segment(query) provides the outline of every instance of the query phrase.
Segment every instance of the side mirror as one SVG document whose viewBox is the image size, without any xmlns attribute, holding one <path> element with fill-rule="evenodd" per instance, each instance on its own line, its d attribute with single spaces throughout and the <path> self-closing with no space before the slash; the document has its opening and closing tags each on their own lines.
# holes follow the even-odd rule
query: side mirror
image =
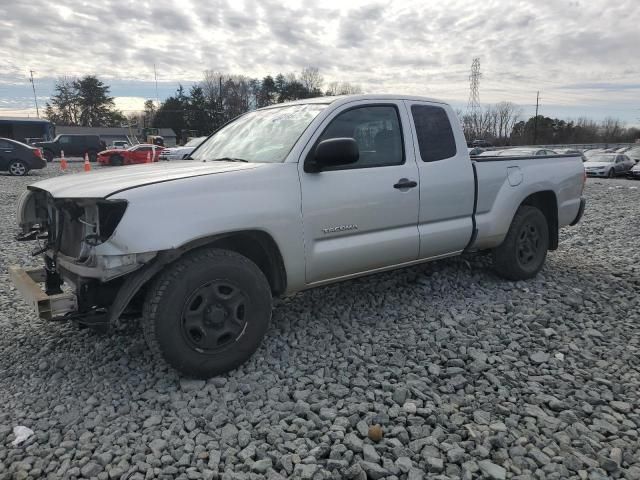
<svg viewBox="0 0 640 480">
<path fill-rule="evenodd" d="M 357 162 L 359 158 L 359 150 L 357 142 L 352 138 L 335 138 L 322 141 L 316 146 L 313 156 L 305 165 L 305 171 L 310 172 L 318 172 L 327 167 L 351 164 Z"/>
</svg>

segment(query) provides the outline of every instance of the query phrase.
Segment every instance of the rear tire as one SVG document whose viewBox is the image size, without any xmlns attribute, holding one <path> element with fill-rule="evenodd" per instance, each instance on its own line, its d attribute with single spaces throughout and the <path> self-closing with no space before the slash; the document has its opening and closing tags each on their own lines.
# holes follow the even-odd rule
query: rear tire
<svg viewBox="0 0 640 480">
<path fill-rule="evenodd" d="M 8 171 L 11 176 L 24 176 L 28 174 L 29 168 L 23 161 L 19 160 L 14 160 L 9 163 Z"/>
<path fill-rule="evenodd" d="M 123 158 L 119 155 L 115 155 L 111 157 L 109 162 L 111 166 L 122 166 L 123 164 Z"/>
<path fill-rule="evenodd" d="M 147 294 L 143 310 L 142 326 L 145 338 L 155 357 L 164 359 L 168 364 L 185 375 L 198 378 L 208 378 L 232 370 L 246 361 L 259 346 L 267 330 L 271 316 L 272 298 L 269 284 L 263 273 L 252 261 L 235 252 L 218 249 L 199 249 L 185 256 L 169 266 L 152 285 Z"/>
<path fill-rule="evenodd" d="M 92 163 L 97 161 L 97 152 L 95 151 L 88 151 L 88 153 L 89 161 L 92 162 Z"/>
<path fill-rule="evenodd" d="M 525 280 L 533 277 L 540 271 L 544 264 L 549 246 L 549 233 L 546 218 L 538 208 L 532 206 L 524 205 L 517 210 L 507 234 L 502 244 L 493 251 L 494 267 L 499 275 L 510 280 Z"/>
</svg>

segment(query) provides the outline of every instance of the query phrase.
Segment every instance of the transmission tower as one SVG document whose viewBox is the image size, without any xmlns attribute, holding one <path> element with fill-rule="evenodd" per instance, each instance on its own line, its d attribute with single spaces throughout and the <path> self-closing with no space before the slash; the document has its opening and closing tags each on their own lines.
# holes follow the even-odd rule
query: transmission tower
<svg viewBox="0 0 640 480">
<path fill-rule="evenodd" d="M 471 121 L 471 127 L 474 135 L 479 135 L 479 121 L 481 113 L 481 110 L 479 94 L 479 81 L 481 76 L 480 69 L 480 58 L 474 58 L 472 63 L 470 77 L 469 75 L 470 85 L 470 91 L 467 109 L 467 114 Z"/>
</svg>

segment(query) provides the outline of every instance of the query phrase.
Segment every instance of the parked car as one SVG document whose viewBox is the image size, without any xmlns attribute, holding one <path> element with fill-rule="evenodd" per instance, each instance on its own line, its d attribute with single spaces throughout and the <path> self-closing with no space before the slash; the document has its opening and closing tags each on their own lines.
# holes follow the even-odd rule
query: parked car
<svg viewBox="0 0 640 480">
<path fill-rule="evenodd" d="M 120 149 L 110 149 L 98 153 L 98 162 L 103 165 L 120 166 L 125 165 L 146 163 L 148 159 L 152 162 L 157 162 L 163 147 L 150 144 L 139 144 L 124 150 Z"/>
<path fill-rule="evenodd" d="M 80 156 L 83 157 L 86 153 L 92 162 L 96 160 L 98 151 L 103 150 L 99 135 L 65 134 L 61 134 L 56 136 L 54 140 L 34 143 L 34 146 L 40 147 L 43 151 L 43 155 L 49 163 L 55 158 L 60 156 L 63 150 L 66 157 Z"/>
<path fill-rule="evenodd" d="M 476 139 L 472 141 L 467 143 L 468 148 L 469 147 L 473 147 L 488 148 L 492 147 L 492 144 L 486 140 L 480 139 Z"/>
<path fill-rule="evenodd" d="M 43 158 L 42 153 L 40 149 L 12 139 L 4 138 L 0 138 L 0 171 L 6 171 L 13 176 L 25 176 L 30 170 L 37 169 L 41 169 L 46 166 L 46 162 Z"/>
<path fill-rule="evenodd" d="M 505 158 L 469 157 L 462 129 L 452 107 L 440 101 L 414 96 L 360 95 L 302 100 L 259 109 L 240 116 L 212 135 L 193 154 L 194 162 L 163 162 L 155 165 L 133 166 L 126 172 L 108 170 L 48 179 L 30 186 L 28 192 L 20 198 L 17 219 L 24 235 L 48 235 L 44 255 L 47 268 L 30 271 L 11 266 L 11 278 L 43 319 L 64 315 L 86 325 L 121 326 L 120 315 L 127 306 L 130 313 L 142 305 L 142 329 L 152 351 L 186 375 L 205 378 L 234 368 L 246 361 L 259 345 L 271 318 L 272 297 L 361 276 L 469 252 L 492 251 L 495 272 L 511 280 L 529 280 L 542 269 L 548 251 L 558 248 L 560 227 L 577 224 L 584 210 L 584 172 L 580 156 Z M 48 293 L 41 291 L 36 280 L 44 280 Z M 70 288 L 61 292 L 62 280 L 70 282 Z"/>
<path fill-rule="evenodd" d="M 612 178 L 616 176 L 625 175 L 630 171 L 634 164 L 634 163 L 627 155 L 612 153 L 602 153 L 589 157 L 584 164 L 585 171 L 588 176 Z"/>
<path fill-rule="evenodd" d="M 486 151 L 480 155 L 485 157 L 494 156 L 537 156 L 554 155 L 558 155 L 555 151 L 545 148 L 509 148 L 507 149 L 490 151 Z"/>
<path fill-rule="evenodd" d="M 197 137 L 192 139 L 183 146 L 174 147 L 166 148 L 160 152 L 160 160 L 180 160 L 185 159 L 201 144 L 207 139 L 206 135 L 201 137 Z"/>
<path fill-rule="evenodd" d="M 111 146 L 110 149 L 126 149 L 130 147 L 130 145 L 127 141 L 121 140 L 116 140 L 114 141 L 113 141 Z"/>
<path fill-rule="evenodd" d="M 587 159 L 595 155 L 598 155 L 604 153 L 608 153 L 603 149 L 588 149 L 584 151 L 583 154 Z"/>
<path fill-rule="evenodd" d="M 633 146 L 626 152 L 624 153 L 635 163 L 633 164 L 638 164 L 640 161 L 640 146 Z"/>
<path fill-rule="evenodd" d="M 629 177 L 633 179 L 640 179 L 640 163 L 636 163 L 631 169 L 628 174 Z"/>
<path fill-rule="evenodd" d="M 476 156 L 481 154 L 481 153 L 485 152 L 485 149 L 483 148 L 478 147 L 474 147 L 472 148 L 468 148 L 468 154 L 471 156 Z"/>
</svg>

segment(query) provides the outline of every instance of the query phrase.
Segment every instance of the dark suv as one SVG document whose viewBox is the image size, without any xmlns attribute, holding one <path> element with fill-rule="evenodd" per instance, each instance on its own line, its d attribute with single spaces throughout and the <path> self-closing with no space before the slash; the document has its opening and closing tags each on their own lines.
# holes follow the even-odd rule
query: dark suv
<svg viewBox="0 0 640 480">
<path fill-rule="evenodd" d="M 92 162 L 97 159 L 97 153 L 103 149 L 99 135 L 63 134 L 59 134 L 53 141 L 41 142 L 36 143 L 33 145 L 42 148 L 45 158 L 50 162 L 55 158 L 60 156 L 62 151 L 64 151 L 65 157 L 80 156 L 87 154 Z"/>
</svg>

